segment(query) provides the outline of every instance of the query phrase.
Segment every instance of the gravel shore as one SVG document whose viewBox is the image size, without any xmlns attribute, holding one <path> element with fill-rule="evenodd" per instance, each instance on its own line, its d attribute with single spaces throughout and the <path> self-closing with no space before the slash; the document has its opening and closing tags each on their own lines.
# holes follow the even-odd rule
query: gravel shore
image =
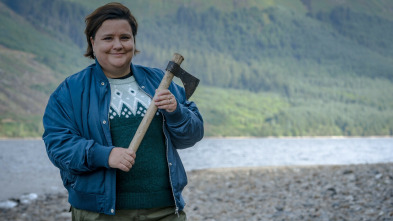
<svg viewBox="0 0 393 221">
<path fill-rule="evenodd" d="M 349 165 L 343 166 L 310 166 L 239 168 L 202 170 L 188 172 L 189 183 L 184 192 L 184 196 L 187 203 L 186 212 L 189 220 L 305 220 L 393 220 L 393 163 L 383 164 Z M 22 199 L 9 199 L 19 205 L 9 209 L 0 209 L 1 216 L 0 220 L 15 220 L 28 221 L 43 220 L 54 221 L 71 220 L 66 191 L 57 194 L 41 195 L 27 203 Z"/>
</svg>

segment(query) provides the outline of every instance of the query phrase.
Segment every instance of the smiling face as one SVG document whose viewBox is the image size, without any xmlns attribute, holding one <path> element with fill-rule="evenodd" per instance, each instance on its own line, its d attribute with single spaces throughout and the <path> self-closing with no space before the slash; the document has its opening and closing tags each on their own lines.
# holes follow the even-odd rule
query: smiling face
<svg viewBox="0 0 393 221">
<path fill-rule="evenodd" d="M 92 36 L 90 39 L 95 56 L 102 68 L 106 76 L 110 78 L 117 78 L 122 77 L 126 75 L 130 72 L 130 64 L 133 56 L 135 52 L 135 46 L 134 39 L 131 27 L 127 20 L 121 19 L 114 20 L 107 20 L 103 22 L 101 26 L 97 31 L 93 40 Z"/>
</svg>

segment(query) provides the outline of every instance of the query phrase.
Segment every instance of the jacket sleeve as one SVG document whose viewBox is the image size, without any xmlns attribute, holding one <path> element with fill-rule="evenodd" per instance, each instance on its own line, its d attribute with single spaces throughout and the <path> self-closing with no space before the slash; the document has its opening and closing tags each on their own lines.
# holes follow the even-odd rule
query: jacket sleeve
<svg viewBox="0 0 393 221">
<path fill-rule="evenodd" d="M 81 133 L 77 126 L 71 101 L 71 97 L 63 83 L 63 87 L 61 87 L 53 93 L 48 102 L 43 118 L 44 131 L 43 138 L 48 156 L 52 163 L 61 170 L 74 174 L 81 174 L 93 171 L 103 167 L 109 168 L 108 161 L 109 155 L 113 147 L 104 146 L 96 142 L 92 139 L 87 139 L 81 136 Z"/>
<path fill-rule="evenodd" d="M 171 136 L 171 140 L 177 149 L 182 149 L 190 147 L 194 145 L 203 138 L 204 132 L 203 119 L 195 103 L 185 99 L 184 89 L 177 85 L 170 90 L 173 92 L 176 97 L 178 103 L 177 108 L 174 112 L 164 112 L 166 120 L 166 126 Z"/>
</svg>

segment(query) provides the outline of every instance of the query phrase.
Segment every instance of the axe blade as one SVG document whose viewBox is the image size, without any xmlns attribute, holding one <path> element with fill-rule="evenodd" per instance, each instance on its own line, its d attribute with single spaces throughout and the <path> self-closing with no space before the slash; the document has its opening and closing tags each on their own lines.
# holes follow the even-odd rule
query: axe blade
<svg viewBox="0 0 393 221">
<path fill-rule="evenodd" d="M 198 85 L 200 80 L 192 75 L 184 71 L 181 76 L 180 78 L 184 86 L 187 100 L 190 98 L 195 91 Z"/>
<path fill-rule="evenodd" d="M 183 84 L 185 90 L 186 96 L 187 101 L 192 95 L 195 91 L 200 81 L 199 79 L 192 75 L 187 72 L 180 67 L 181 66 L 172 61 L 170 61 L 167 66 L 166 70 L 169 71 L 177 77 L 179 77 L 181 80 Z"/>
</svg>

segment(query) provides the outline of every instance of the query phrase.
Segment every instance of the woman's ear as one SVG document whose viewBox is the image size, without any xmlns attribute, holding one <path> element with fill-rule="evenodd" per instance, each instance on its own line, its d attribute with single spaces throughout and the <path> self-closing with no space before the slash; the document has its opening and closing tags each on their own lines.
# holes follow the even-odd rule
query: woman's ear
<svg viewBox="0 0 393 221">
<path fill-rule="evenodd" d="M 93 37 L 90 37 L 90 41 L 92 46 L 94 46 L 94 41 Z"/>
</svg>

